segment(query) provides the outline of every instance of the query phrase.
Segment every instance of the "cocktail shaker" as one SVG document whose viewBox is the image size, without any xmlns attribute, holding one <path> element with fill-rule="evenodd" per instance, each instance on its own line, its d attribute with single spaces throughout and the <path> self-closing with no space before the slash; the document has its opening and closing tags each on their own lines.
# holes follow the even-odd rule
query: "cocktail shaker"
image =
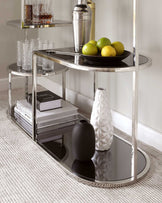
<svg viewBox="0 0 162 203">
<path fill-rule="evenodd" d="M 82 48 L 82 46 L 90 40 L 91 22 L 91 14 L 90 10 L 87 6 L 87 1 L 85 0 L 78 0 L 78 4 L 74 7 L 73 14 L 73 26 L 74 40 L 74 44 L 75 52 L 80 52 Z"/>
</svg>

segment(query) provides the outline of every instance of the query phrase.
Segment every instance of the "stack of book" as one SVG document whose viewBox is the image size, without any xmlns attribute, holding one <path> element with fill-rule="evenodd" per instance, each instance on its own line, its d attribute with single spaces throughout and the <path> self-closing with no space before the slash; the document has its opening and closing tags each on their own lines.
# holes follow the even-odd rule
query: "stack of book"
<svg viewBox="0 0 162 203">
<path fill-rule="evenodd" d="M 70 103 L 64 100 L 57 96 L 57 99 L 51 100 L 51 103 L 46 99 L 39 101 L 38 102 L 39 98 L 38 98 L 40 93 L 38 93 L 37 102 L 37 108 L 36 112 L 37 120 L 37 135 L 41 137 L 53 135 L 52 134 L 55 129 L 74 124 L 77 121 L 79 117 L 78 110 L 78 108 L 74 106 Z M 14 116 L 18 123 L 31 135 L 32 135 L 32 107 L 30 103 L 31 103 L 31 95 L 29 95 L 27 99 L 28 100 L 18 100 L 14 108 Z M 54 105 L 54 100 L 56 101 L 56 105 Z M 45 103 L 42 106 L 41 103 Z M 40 94 L 44 94 L 43 92 Z M 46 110 L 49 109 L 51 110 Z"/>
<path fill-rule="evenodd" d="M 52 109 L 61 108 L 62 106 L 62 98 L 57 95 L 54 93 L 48 90 L 46 91 L 42 91 L 37 93 L 37 109 L 40 111 L 44 111 Z M 32 94 L 28 94 L 26 98 L 29 103 L 32 104 Z"/>
</svg>

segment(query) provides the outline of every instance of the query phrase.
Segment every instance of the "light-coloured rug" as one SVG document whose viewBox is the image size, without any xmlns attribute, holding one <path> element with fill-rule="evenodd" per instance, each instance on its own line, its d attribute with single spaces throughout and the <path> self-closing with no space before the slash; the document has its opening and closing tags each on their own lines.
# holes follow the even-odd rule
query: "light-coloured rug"
<svg viewBox="0 0 162 203">
<path fill-rule="evenodd" d="M 137 202 L 142 203 L 146 202 L 157 203 L 162 203 L 162 153 L 161 153 L 153 148 L 140 143 L 138 144 L 143 150 L 147 152 L 151 160 L 151 168 L 147 176 L 136 184 L 125 187 L 113 189 L 102 189 L 88 186 L 78 182 L 70 177 L 54 162 L 52 158 L 29 138 L 8 119 L 6 114 L 7 104 L 7 97 L 6 93 L 1 93 L 0 96 L 0 203 L 32 203 L 37 202 L 44 203 L 48 202 L 50 203 L 55 202 L 57 203 L 62 202 L 91 203 L 95 202 L 100 203 L 114 202 L 121 203 L 133 203 Z"/>
</svg>

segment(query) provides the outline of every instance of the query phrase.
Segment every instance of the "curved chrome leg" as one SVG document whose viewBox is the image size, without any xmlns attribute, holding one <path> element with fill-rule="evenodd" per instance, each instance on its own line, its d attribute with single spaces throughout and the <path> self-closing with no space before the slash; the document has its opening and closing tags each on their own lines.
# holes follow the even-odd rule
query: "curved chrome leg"
<svg viewBox="0 0 162 203">
<path fill-rule="evenodd" d="M 133 96 L 132 100 L 133 98 L 132 107 L 132 161 L 131 159 L 132 163 L 131 164 L 132 168 L 131 175 L 133 180 L 135 181 L 137 178 L 137 142 L 138 120 L 138 71 L 134 71 L 133 74 Z"/>
<path fill-rule="evenodd" d="M 37 63 L 36 65 L 37 61 L 37 57 L 34 53 L 33 55 L 32 64 L 32 137 L 34 141 L 37 141 L 37 121 L 36 114 L 37 98 L 36 100 L 37 96 Z"/>
<path fill-rule="evenodd" d="M 27 98 L 29 92 L 28 87 L 28 83 L 29 79 L 27 75 L 25 78 L 25 97 Z"/>
<path fill-rule="evenodd" d="M 66 72 L 63 72 L 62 75 L 62 97 L 65 101 L 66 99 Z"/>
<path fill-rule="evenodd" d="M 138 30 L 137 23 L 137 12 L 138 0 L 133 0 L 133 56 L 134 54 L 133 62 L 137 70 L 133 71 L 133 85 L 132 110 L 132 157 L 131 164 L 132 168 L 131 172 L 132 180 L 135 181 L 137 180 L 137 144 L 138 118 L 138 74 L 139 62 L 138 43 L 137 28 Z"/>
</svg>

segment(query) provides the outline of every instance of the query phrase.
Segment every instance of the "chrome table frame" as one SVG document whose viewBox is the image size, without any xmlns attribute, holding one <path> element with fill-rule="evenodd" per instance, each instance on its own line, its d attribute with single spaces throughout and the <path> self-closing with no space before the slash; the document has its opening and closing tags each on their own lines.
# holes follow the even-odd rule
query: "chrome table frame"
<svg viewBox="0 0 162 203">
<path fill-rule="evenodd" d="M 36 142 L 37 141 L 36 132 L 37 121 L 36 120 L 36 108 L 37 80 L 37 70 L 36 66 L 37 56 L 42 57 L 55 62 L 66 66 L 71 69 L 82 70 L 86 71 L 101 72 L 123 72 L 132 71 L 133 75 L 133 86 L 132 93 L 133 91 L 132 100 L 132 148 L 131 169 L 131 177 L 129 180 L 115 181 L 110 183 L 108 182 L 103 183 L 99 183 L 96 185 L 103 187 L 114 187 L 131 184 L 134 183 L 142 177 L 148 172 L 150 165 L 149 159 L 145 154 L 146 162 L 146 167 L 145 169 L 139 177 L 137 174 L 137 136 L 138 114 L 138 71 L 150 65 L 151 65 L 151 59 L 147 57 L 148 61 L 145 64 L 139 65 L 139 57 L 137 55 L 137 51 L 134 47 L 134 65 L 135 66 L 122 68 L 118 67 L 108 68 L 110 67 L 95 67 L 80 65 L 78 64 L 78 60 L 79 54 L 71 53 L 74 57 L 75 58 L 74 63 L 72 62 L 68 62 L 67 60 L 59 59 L 56 57 L 49 54 L 48 49 L 46 53 L 46 51 L 34 51 L 33 56 L 33 81 L 32 98 L 33 104 L 32 102 L 33 118 L 33 138 Z M 85 183 L 87 181 L 81 181 L 79 177 L 78 180 Z M 64 56 L 65 53 L 66 52 L 62 52 Z M 69 52 L 65 54 L 70 54 Z"/>
<path fill-rule="evenodd" d="M 8 96 L 9 100 L 8 113 L 11 117 L 12 113 L 12 106 L 13 108 L 12 99 L 12 75 L 23 77 L 25 77 L 25 96 L 27 95 L 29 90 L 28 89 L 28 79 L 33 76 L 32 71 L 27 71 L 23 70 L 21 66 L 17 66 L 15 62 L 14 64 L 9 65 L 8 70 L 9 68 L 9 81 Z M 55 69 L 52 71 L 47 72 L 42 70 L 41 67 L 37 67 L 36 65 L 36 69 L 38 69 L 37 75 L 36 79 L 38 77 L 46 77 L 51 75 L 55 75 L 62 74 L 62 96 L 65 100 L 66 96 L 65 86 L 66 82 L 66 76 L 65 72 L 69 69 L 66 67 L 57 67 L 57 63 L 55 66 Z"/>
<path fill-rule="evenodd" d="M 137 175 L 137 140 L 138 118 L 138 74 L 139 70 L 140 70 L 150 65 L 151 65 L 151 60 L 152 59 L 148 58 L 148 61 L 144 64 L 139 65 L 139 60 L 137 32 L 137 6 L 138 0 L 133 0 L 133 45 L 134 63 L 132 67 L 124 67 L 126 68 L 114 67 L 110 68 L 104 67 L 97 67 L 91 66 L 93 67 L 81 65 L 77 63 L 79 55 L 77 54 L 73 54 L 75 58 L 75 63 L 70 63 L 64 60 L 59 59 L 49 55 L 40 51 L 34 51 L 33 55 L 32 72 L 32 109 L 33 125 L 32 132 L 33 140 L 37 142 L 37 129 L 36 108 L 37 86 L 37 75 L 38 77 L 37 68 L 37 56 L 45 58 L 49 60 L 51 60 L 57 63 L 65 66 L 71 69 L 86 71 L 93 71 L 94 73 L 94 79 L 95 77 L 95 72 L 124 72 L 131 71 L 133 75 L 132 102 L 132 147 L 131 170 L 131 178 L 128 180 L 121 180 L 120 182 L 116 181 L 112 182 L 98 182 L 97 185 L 99 187 L 115 187 L 122 186 L 134 183 L 138 180 L 142 178 L 148 171 L 150 167 L 150 162 L 148 156 L 143 152 L 145 156 L 146 160 L 146 166 L 142 173 L 139 175 Z M 10 72 L 9 75 L 9 106 L 11 107 L 12 106 L 11 101 L 11 76 L 12 72 Z M 78 178 L 76 178 L 80 181 L 86 184 L 94 186 L 93 185 L 93 183 L 86 182 L 85 180 Z M 65 99 L 65 74 L 64 72 L 63 87 L 64 91 L 63 95 Z M 27 87 L 25 91 L 28 91 Z M 26 88 L 27 86 L 27 81 L 26 83 Z M 73 177 L 73 174 L 69 174 L 72 175 Z"/>
</svg>

